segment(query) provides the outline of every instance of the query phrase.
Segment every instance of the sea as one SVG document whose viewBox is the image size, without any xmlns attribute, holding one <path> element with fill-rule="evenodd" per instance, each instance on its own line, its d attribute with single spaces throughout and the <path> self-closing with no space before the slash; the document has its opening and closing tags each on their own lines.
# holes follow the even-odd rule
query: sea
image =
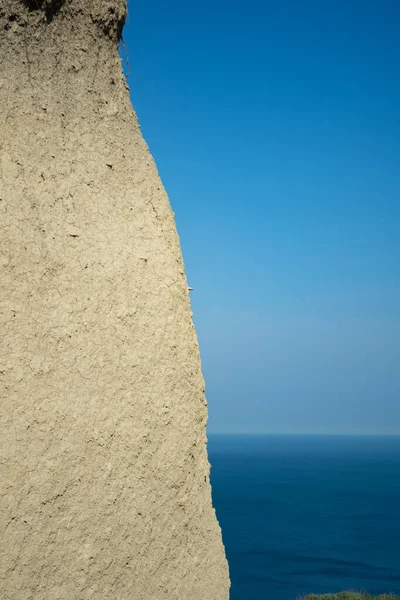
<svg viewBox="0 0 400 600">
<path fill-rule="evenodd" d="M 365 590 L 374 595 L 390 592 L 400 594 L 400 436 L 209 435 L 209 454 L 214 504 L 223 535 L 232 581 L 231 600 L 296 600 L 310 593 L 332 593 L 347 589 Z"/>
</svg>

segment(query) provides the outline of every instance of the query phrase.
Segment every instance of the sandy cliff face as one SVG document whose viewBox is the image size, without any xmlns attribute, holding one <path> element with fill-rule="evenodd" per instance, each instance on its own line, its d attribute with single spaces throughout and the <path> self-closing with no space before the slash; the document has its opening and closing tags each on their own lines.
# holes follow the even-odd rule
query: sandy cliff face
<svg viewBox="0 0 400 600">
<path fill-rule="evenodd" d="M 125 0 L 0 0 L 0 387 L 1 403 L 0 426 L 0 597 L 4 600 L 160 600 L 227 600 L 229 587 L 227 566 L 219 528 L 211 502 L 205 431 L 207 413 L 199 355 L 179 242 L 170 205 L 131 106 L 118 55 L 118 41 L 125 15 Z"/>
</svg>

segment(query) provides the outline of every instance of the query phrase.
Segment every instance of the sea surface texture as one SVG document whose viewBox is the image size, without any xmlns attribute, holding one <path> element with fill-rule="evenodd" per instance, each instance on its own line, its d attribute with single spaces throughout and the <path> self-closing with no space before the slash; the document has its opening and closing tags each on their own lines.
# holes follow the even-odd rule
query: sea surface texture
<svg viewBox="0 0 400 600">
<path fill-rule="evenodd" d="M 336 592 L 346 588 L 366 590 L 373 594 L 388 592 L 400 593 L 400 437 L 304 436 L 249 436 L 209 435 L 209 453 L 212 469 L 213 498 L 225 542 L 232 580 L 231 600 L 293 600 L 308 593 Z"/>
</svg>

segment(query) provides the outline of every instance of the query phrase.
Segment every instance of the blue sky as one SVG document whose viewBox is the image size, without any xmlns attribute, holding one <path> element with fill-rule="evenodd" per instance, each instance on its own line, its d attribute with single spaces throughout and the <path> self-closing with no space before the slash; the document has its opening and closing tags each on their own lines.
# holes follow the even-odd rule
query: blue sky
<svg viewBox="0 0 400 600">
<path fill-rule="evenodd" d="M 129 82 L 133 103 L 175 212 L 192 297 L 192 307 L 200 344 L 209 404 L 209 432 L 342 433 L 400 433 L 400 4 L 395 0 L 302 0 L 271 1 L 207 0 L 197 3 L 180 0 L 129 2 L 129 18 L 123 34 L 129 51 Z"/>
</svg>

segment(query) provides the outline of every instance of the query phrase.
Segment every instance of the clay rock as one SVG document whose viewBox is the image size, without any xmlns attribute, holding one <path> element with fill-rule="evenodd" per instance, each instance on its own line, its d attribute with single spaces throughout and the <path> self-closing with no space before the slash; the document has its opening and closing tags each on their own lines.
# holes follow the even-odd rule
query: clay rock
<svg viewBox="0 0 400 600">
<path fill-rule="evenodd" d="M 0 0 L 0 387 L 1 403 L 0 426 L 0 597 L 4 600 L 159 600 L 227 600 L 229 593 L 229 578 L 221 534 L 212 505 L 205 431 L 207 412 L 198 347 L 191 314 L 188 289 L 173 213 L 133 110 L 118 54 L 118 44 L 126 13 L 124 0 Z"/>
</svg>

